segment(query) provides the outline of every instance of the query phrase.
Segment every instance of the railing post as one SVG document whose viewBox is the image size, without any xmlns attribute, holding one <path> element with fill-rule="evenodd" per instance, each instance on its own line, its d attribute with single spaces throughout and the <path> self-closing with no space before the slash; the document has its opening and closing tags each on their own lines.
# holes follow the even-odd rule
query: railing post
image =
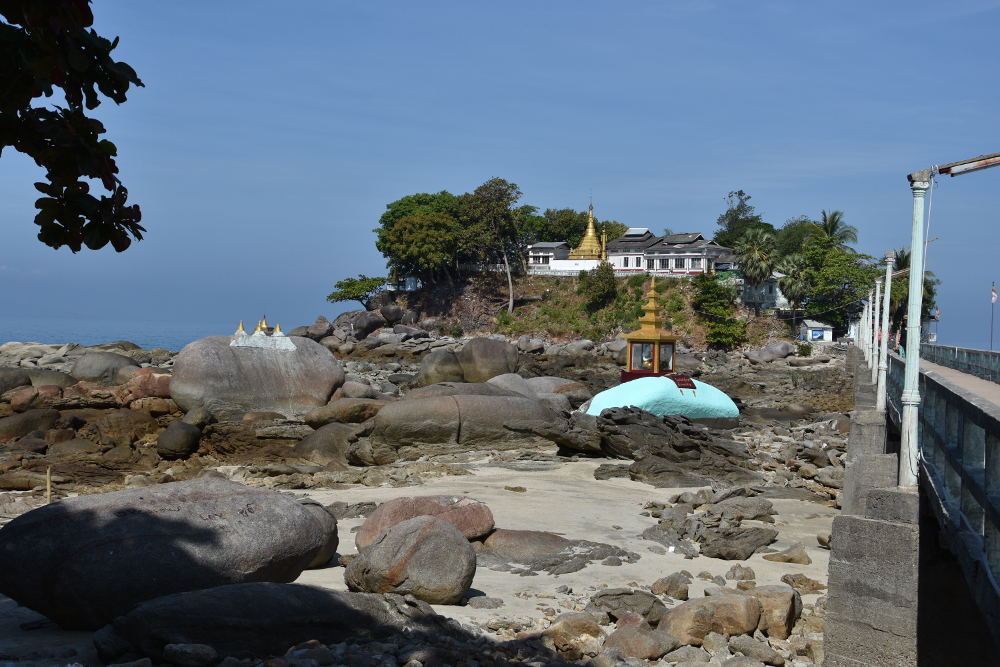
<svg viewBox="0 0 1000 667">
<path fill-rule="evenodd" d="M 880 331 L 879 318 L 881 302 L 881 282 L 876 280 L 875 289 L 875 296 L 873 304 L 872 331 L 871 339 L 872 343 L 871 381 L 874 385 L 877 381 L 879 349 L 879 333 Z"/>
<path fill-rule="evenodd" d="M 882 309 L 881 328 L 882 334 L 879 347 L 879 355 L 876 394 L 876 409 L 882 411 L 886 410 L 886 381 L 888 353 L 889 311 L 892 276 L 892 271 L 894 260 L 894 253 L 886 253 L 885 258 L 886 270 Z"/>
<path fill-rule="evenodd" d="M 930 169 L 908 175 L 913 196 L 913 209 L 911 231 L 911 247 L 908 297 L 905 377 L 902 395 L 901 436 L 899 482 L 900 487 L 913 487 L 917 485 L 918 455 L 918 410 L 920 399 L 918 384 L 919 376 L 921 313 L 923 286 L 924 236 L 924 201 L 927 190 L 930 186 Z"/>
</svg>

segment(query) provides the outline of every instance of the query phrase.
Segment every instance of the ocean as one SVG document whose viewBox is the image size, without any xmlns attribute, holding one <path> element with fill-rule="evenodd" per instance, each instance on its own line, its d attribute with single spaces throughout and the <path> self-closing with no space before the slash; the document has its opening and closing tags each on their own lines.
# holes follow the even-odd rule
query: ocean
<svg viewBox="0 0 1000 667">
<path fill-rule="evenodd" d="M 0 315 L 0 344 L 11 341 L 53 344 L 76 343 L 87 346 L 123 340 L 132 342 L 147 350 L 157 348 L 178 351 L 190 342 L 211 335 L 228 335 L 234 333 L 236 326 L 231 322 L 170 322 L 123 320 L 100 320 L 43 318 L 11 318 Z"/>
</svg>

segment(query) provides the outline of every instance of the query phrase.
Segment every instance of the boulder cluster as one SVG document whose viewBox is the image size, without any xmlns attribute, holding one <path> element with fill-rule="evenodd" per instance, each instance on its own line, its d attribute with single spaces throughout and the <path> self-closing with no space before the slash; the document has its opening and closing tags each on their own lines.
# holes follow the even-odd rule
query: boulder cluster
<svg viewBox="0 0 1000 667">
<path fill-rule="evenodd" d="M 356 311 L 291 331 L 295 351 L 231 347 L 228 335 L 202 339 L 175 353 L 121 342 L 92 347 L 6 342 L 0 353 L 0 592 L 68 629 L 92 630 L 101 658 L 110 663 L 170 664 L 185 667 L 272 665 L 369 665 L 484 667 L 515 662 L 574 662 L 603 667 L 645 664 L 800 665 L 822 662 L 822 599 L 808 606 L 800 597 L 821 592 L 823 584 L 795 571 L 757 586 L 752 570 L 741 563 L 695 596 L 691 572 L 679 571 L 644 585 L 559 590 L 539 607 L 540 618 L 500 616 L 465 626 L 437 614 L 429 604 L 500 610 L 505 601 L 471 589 L 477 567 L 523 577 L 565 575 L 598 565 L 613 567 L 639 562 L 640 555 L 621 546 L 547 532 L 495 526 L 491 508 L 469 496 L 402 496 L 387 502 L 325 505 L 289 492 L 358 486 L 416 489 L 435 476 L 471 476 L 476 465 L 532 467 L 598 458 L 592 485 L 623 477 L 658 488 L 690 487 L 689 491 L 650 501 L 642 511 L 652 522 L 641 533 L 649 552 L 742 563 L 757 553 L 775 563 L 808 565 L 810 557 L 801 543 L 778 552 L 775 498 L 795 498 L 835 507 L 840 499 L 850 419 L 839 389 L 844 367 L 839 357 L 791 357 L 790 344 L 742 354 L 681 351 L 678 368 L 724 389 L 743 409 L 733 423 L 699 423 L 678 415 L 659 417 L 629 405 L 585 414 L 593 395 L 618 383 L 625 341 L 560 343 L 541 336 L 456 338 L 393 305 L 377 311 Z M 291 583 L 307 568 L 343 566 L 345 592 Z M 354 536 L 357 556 L 339 556 L 338 519 L 367 517 Z M 801 358 L 818 370 L 799 371 Z"/>
</svg>

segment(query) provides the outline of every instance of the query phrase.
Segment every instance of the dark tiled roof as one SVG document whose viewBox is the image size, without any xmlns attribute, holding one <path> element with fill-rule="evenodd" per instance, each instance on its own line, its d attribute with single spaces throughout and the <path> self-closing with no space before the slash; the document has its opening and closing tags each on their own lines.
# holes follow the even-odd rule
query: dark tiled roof
<svg viewBox="0 0 1000 667">
<path fill-rule="evenodd" d="M 539 242 L 539 243 L 530 244 L 529 248 L 533 249 L 554 248 L 565 247 L 569 248 L 569 244 L 566 242 Z"/>
<path fill-rule="evenodd" d="M 672 234 L 663 238 L 663 244 L 689 244 L 701 240 L 705 240 L 705 237 L 699 233 L 681 233 L 677 234 Z"/>
<path fill-rule="evenodd" d="M 643 234 L 630 234 L 608 242 L 607 247 L 607 252 L 619 252 L 640 251 L 652 246 L 662 241 L 662 238 L 654 235 L 646 229 Z"/>
</svg>

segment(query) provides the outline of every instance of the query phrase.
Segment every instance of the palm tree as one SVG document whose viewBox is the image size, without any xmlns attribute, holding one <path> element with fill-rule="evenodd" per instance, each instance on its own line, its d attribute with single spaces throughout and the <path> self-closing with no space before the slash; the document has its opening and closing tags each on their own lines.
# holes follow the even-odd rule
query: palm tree
<svg viewBox="0 0 1000 667">
<path fill-rule="evenodd" d="M 757 287 L 771 278 L 777 260 L 776 241 L 774 235 L 761 228 L 749 228 L 743 235 L 734 248 L 745 283 L 753 289 L 755 316 L 760 317 L 760 300 Z"/>
<path fill-rule="evenodd" d="M 892 327 L 897 328 L 902 325 L 904 318 L 907 313 L 909 288 L 909 273 L 904 273 L 893 278 L 890 299 L 890 314 Z M 921 319 L 926 320 L 931 318 L 931 310 L 935 307 L 936 287 L 940 283 L 931 271 L 924 271 L 923 296 L 921 307 Z M 911 262 L 911 256 L 909 251 L 902 250 L 895 253 L 894 265 L 893 274 L 909 269 Z"/>
<path fill-rule="evenodd" d="M 810 221 L 807 225 L 809 232 L 807 242 L 813 237 L 833 240 L 838 249 L 850 252 L 855 252 L 847 243 L 858 243 L 858 229 L 843 222 L 843 211 L 836 211 L 828 212 L 823 209 L 820 223 Z"/>
<path fill-rule="evenodd" d="M 797 254 L 792 254 L 783 258 L 776 267 L 778 272 L 786 275 L 778 279 L 778 284 L 781 291 L 791 304 L 793 309 L 792 318 L 792 327 L 794 331 L 796 325 L 795 316 L 795 311 L 800 308 L 802 304 L 808 296 L 811 288 L 811 282 L 808 277 L 809 265 L 805 257 Z"/>
</svg>

